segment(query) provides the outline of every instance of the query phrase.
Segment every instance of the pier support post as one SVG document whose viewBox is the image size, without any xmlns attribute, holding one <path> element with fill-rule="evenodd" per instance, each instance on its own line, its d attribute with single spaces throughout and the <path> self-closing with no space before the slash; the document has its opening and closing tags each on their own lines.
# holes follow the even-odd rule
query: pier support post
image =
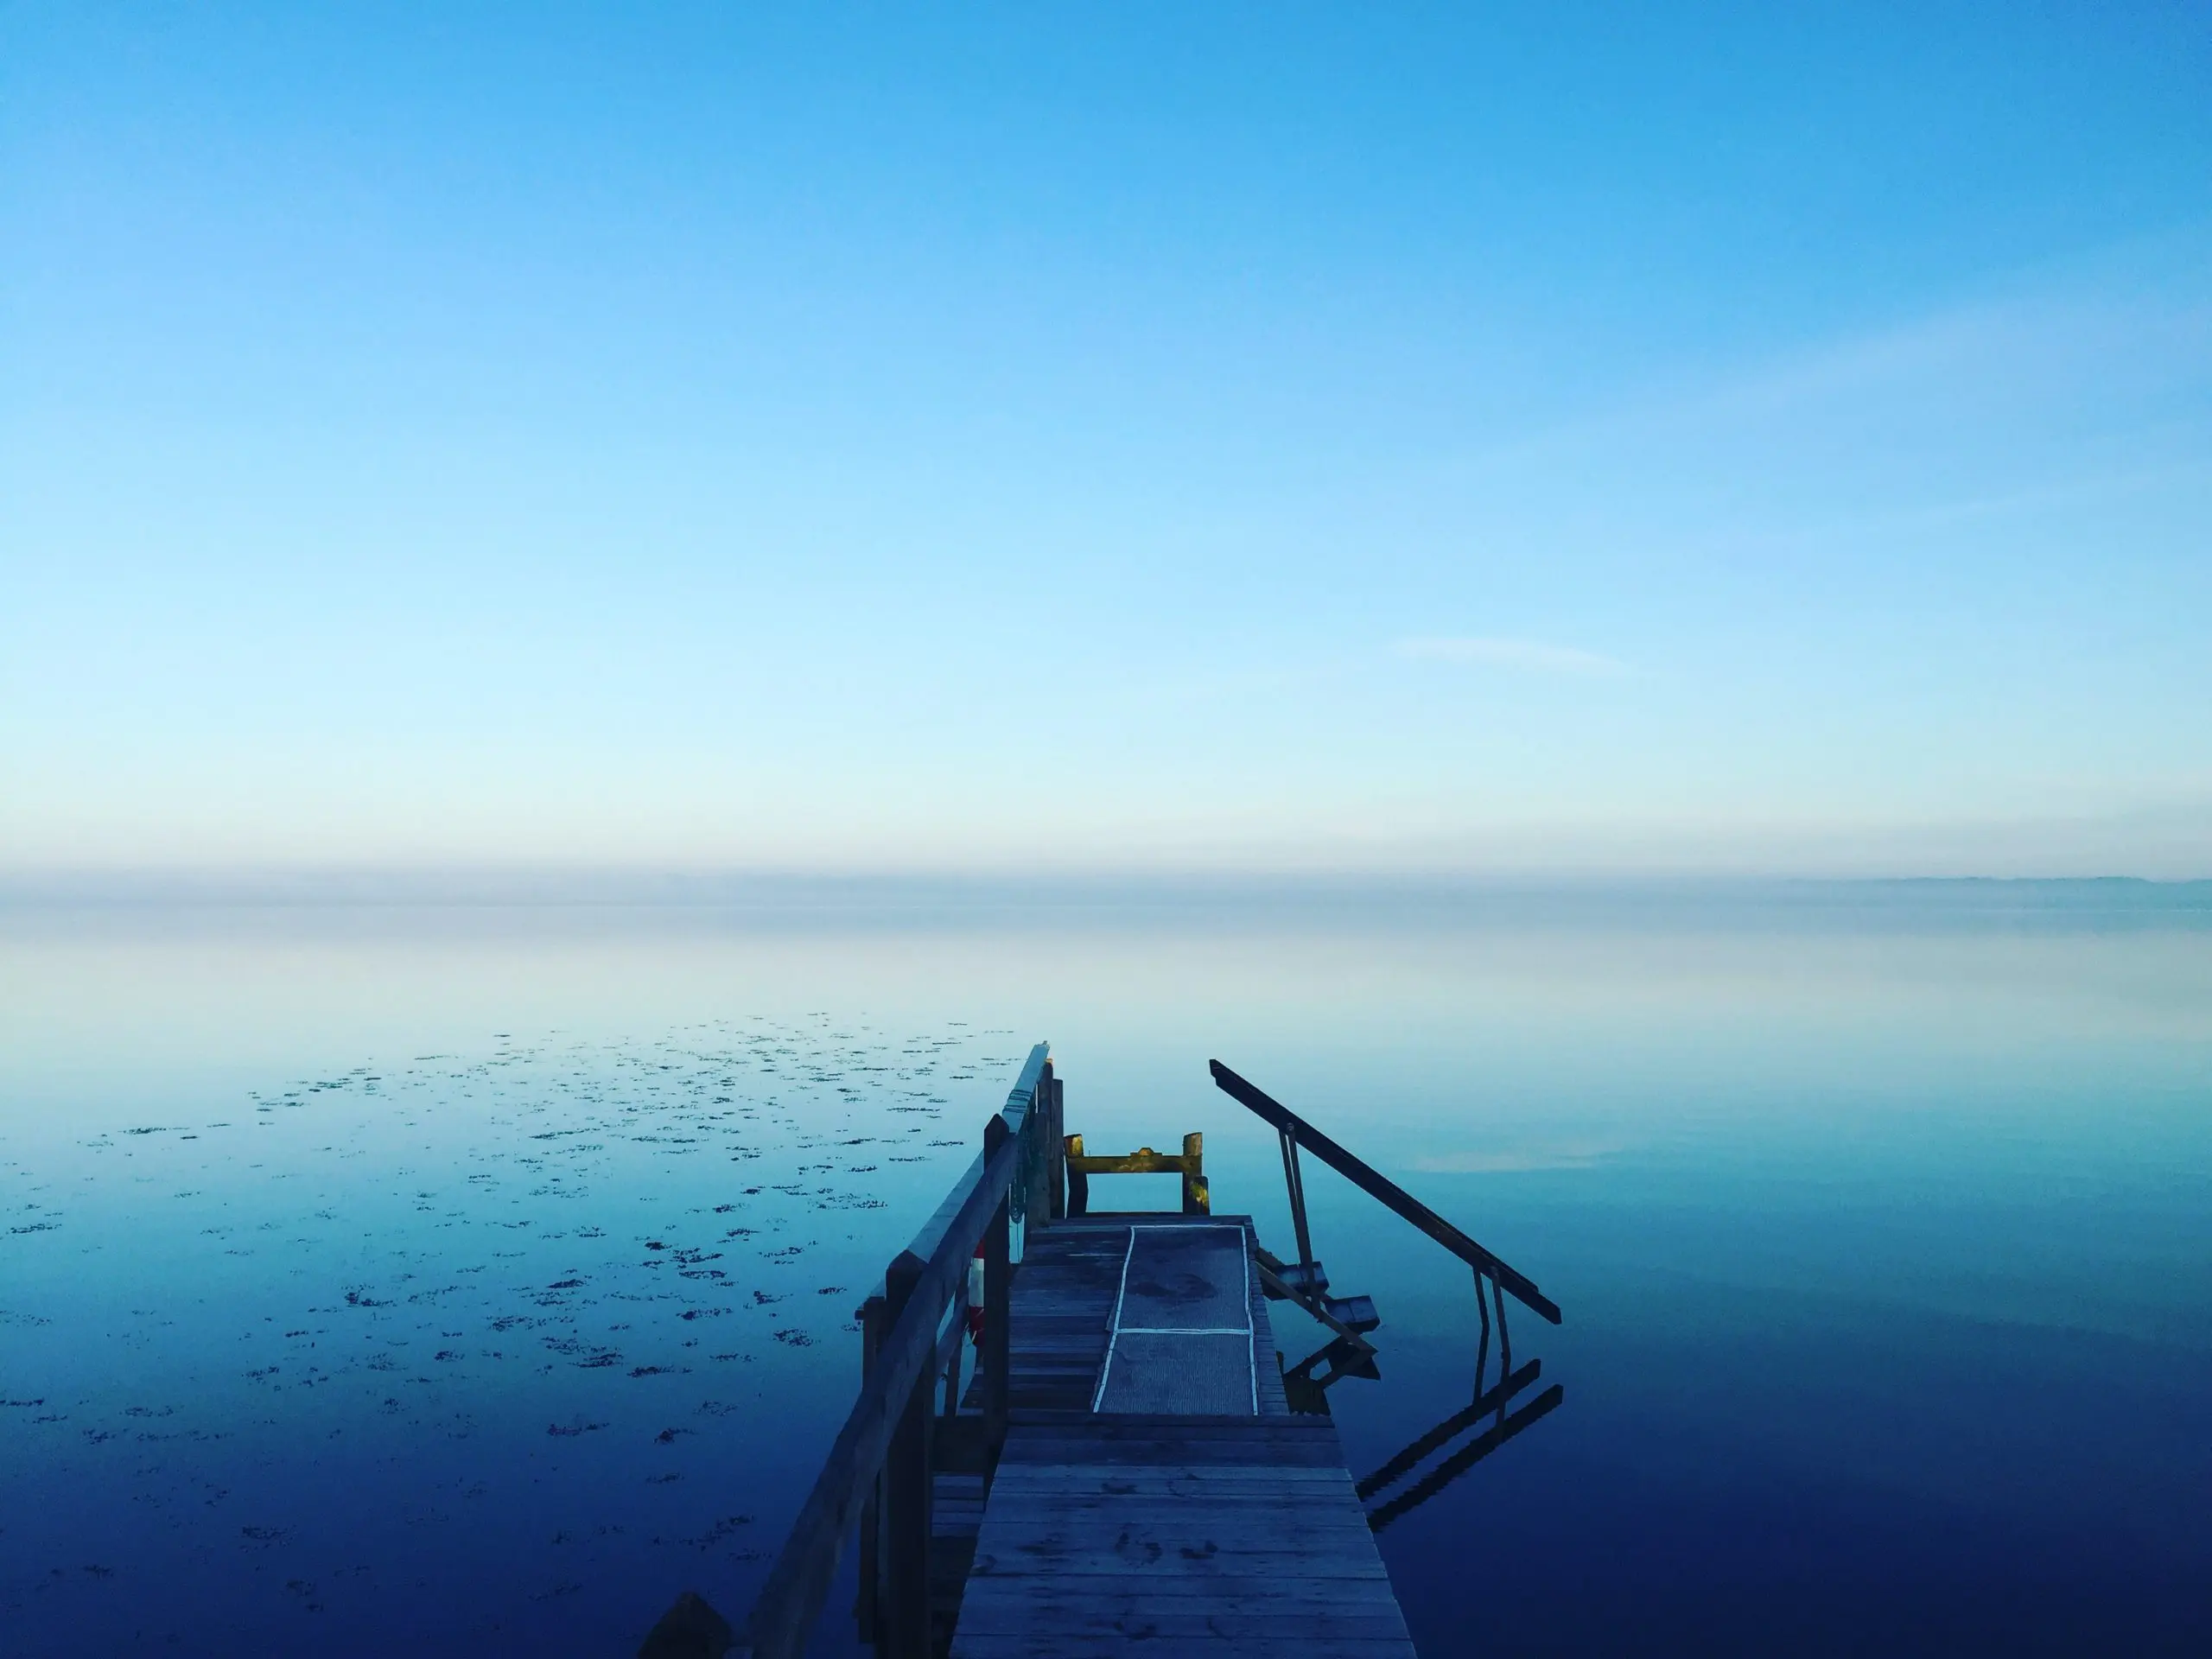
<svg viewBox="0 0 2212 1659">
<path fill-rule="evenodd" d="M 861 1639 L 873 1649 L 881 1647 L 881 1589 L 884 1474 L 879 1470 L 863 1504 L 858 1537 L 857 1592 L 855 1613 Z M 882 1341 L 889 1325 L 884 1296 L 869 1296 L 857 1312 L 861 1331 L 861 1368 L 863 1385 L 874 1370 Z"/>
<path fill-rule="evenodd" d="M 881 1566 L 877 1651 L 885 1659 L 931 1659 L 928 1560 L 931 1527 L 931 1432 L 936 1369 L 926 1365 L 903 1409 L 886 1455 L 882 1483 Z M 885 1329 L 894 1328 L 929 1264 L 909 1249 L 895 1258 L 886 1271 Z"/>
<path fill-rule="evenodd" d="M 980 1360 L 987 1466 L 994 1465 L 1006 1437 L 1010 1370 L 1010 1217 L 1008 1204 L 1001 1202 L 984 1233 L 984 1297 L 982 1342 Z M 983 1154 L 987 1166 L 1010 1133 L 1002 1118 L 994 1116 L 986 1124 Z"/>
<path fill-rule="evenodd" d="M 1183 1174 L 1182 1179 L 1182 1212 L 1186 1215 L 1210 1214 L 1210 1189 L 1203 1170 L 1203 1134 L 1195 1132 L 1184 1135 L 1182 1144 Z"/>
<path fill-rule="evenodd" d="M 1064 1084 L 1048 1062 L 1044 1072 L 1049 1087 L 1049 1110 L 1045 1124 L 1047 1140 L 1049 1216 L 1054 1221 L 1066 1217 L 1065 1116 L 1063 1097 Z"/>
<path fill-rule="evenodd" d="M 1029 1230 L 1048 1228 L 1051 1218 L 1050 1103 L 1052 1090 L 1052 1065 L 1048 1059 L 1038 1079 L 1021 1133 L 1025 1138 L 1023 1209 L 1025 1240 Z"/>
<path fill-rule="evenodd" d="M 1082 1135 L 1065 1136 L 1063 1162 L 1066 1172 L 1067 1191 L 1066 1213 L 1075 1217 L 1088 1214 L 1088 1177 L 1086 1173 L 1065 1160 L 1081 1159 L 1085 1155 Z"/>
</svg>

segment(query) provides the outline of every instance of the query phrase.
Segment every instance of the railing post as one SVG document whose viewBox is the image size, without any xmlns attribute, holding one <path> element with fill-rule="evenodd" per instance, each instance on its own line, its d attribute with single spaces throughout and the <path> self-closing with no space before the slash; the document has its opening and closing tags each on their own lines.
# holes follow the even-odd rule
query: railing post
<svg viewBox="0 0 2212 1659">
<path fill-rule="evenodd" d="M 1203 1133 L 1190 1133 L 1183 1136 L 1182 1212 L 1186 1215 L 1210 1214 L 1210 1189 L 1203 1171 Z"/>
<path fill-rule="evenodd" d="M 1065 1118 L 1063 1096 L 1064 1084 L 1048 1064 L 1045 1072 L 1049 1082 L 1050 1108 L 1046 1124 L 1048 1149 L 1048 1205 L 1051 1220 L 1062 1219 L 1068 1213 L 1065 1187 Z"/>
<path fill-rule="evenodd" d="M 1088 1213 L 1088 1175 L 1080 1169 L 1071 1166 L 1066 1167 L 1067 1192 L 1067 1214 L 1081 1217 Z M 1079 1160 L 1085 1154 L 1082 1135 L 1066 1135 L 1064 1140 L 1064 1160 Z"/>
<path fill-rule="evenodd" d="M 1050 1199 L 1048 1196 L 1049 1154 L 1047 1141 L 1052 1065 L 1048 1060 L 1039 1074 L 1023 1125 L 1025 1145 L 1023 1165 L 1025 1185 L 1023 1210 L 1025 1231 L 1049 1226 Z"/>
<path fill-rule="evenodd" d="M 903 1410 L 887 1452 L 882 1476 L 882 1559 L 878 1653 L 885 1659 L 931 1659 L 928 1561 L 931 1531 L 930 1408 L 937 1372 L 934 1364 L 925 1365 Z M 896 1325 L 928 1264 L 909 1249 L 895 1258 L 886 1271 L 885 1328 Z"/>
<path fill-rule="evenodd" d="M 1502 1374 L 1510 1376 L 1512 1370 L 1510 1335 L 1507 1326 L 1504 1293 L 1502 1284 L 1493 1273 L 1491 1281 L 1496 1311 Z"/>
<path fill-rule="evenodd" d="M 952 1351 L 944 1370 L 932 1380 L 932 1389 L 941 1382 L 944 1390 L 940 1413 L 942 1418 L 951 1419 L 957 1415 L 964 1343 L 963 1335 L 955 1337 L 951 1345 Z M 950 1316 L 956 1327 L 964 1327 L 966 1323 L 965 1294 L 952 1303 Z"/>
<path fill-rule="evenodd" d="M 1475 1398 L 1479 1399 L 1484 1391 L 1483 1385 L 1486 1370 L 1488 1350 L 1491 1339 L 1491 1322 L 1488 1302 L 1489 1293 L 1483 1268 L 1477 1267 L 1472 1268 L 1480 1322 L 1474 1389 Z"/>
<path fill-rule="evenodd" d="M 984 1233 L 984 1284 L 983 1338 L 980 1360 L 987 1466 L 993 1467 L 1005 1439 L 1007 1418 L 1010 1362 L 1010 1218 L 1008 1205 L 1001 1200 Z M 995 1116 L 986 1124 L 983 1158 L 987 1166 L 1010 1132 L 1001 1117 Z"/>
<path fill-rule="evenodd" d="M 1305 1288 L 1312 1293 L 1314 1262 L 1310 1240 L 1297 1142 L 1287 1127 L 1279 1131 L 1289 1202 L 1300 1255 L 1300 1263 Z"/>
<path fill-rule="evenodd" d="M 858 1584 L 855 1613 L 861 1639 L 872 1647 L 881 1647 L 881 1544 L 883 1478 L 880 1471 L 869 1486 L 869 1495 L 863 1503 L 859 1529 Z M 885 1297 L 870 1295 L 860 1308 L 863 1385 L 874 1370 L 884 1336 L 889 1328 Z"/>
</svg>

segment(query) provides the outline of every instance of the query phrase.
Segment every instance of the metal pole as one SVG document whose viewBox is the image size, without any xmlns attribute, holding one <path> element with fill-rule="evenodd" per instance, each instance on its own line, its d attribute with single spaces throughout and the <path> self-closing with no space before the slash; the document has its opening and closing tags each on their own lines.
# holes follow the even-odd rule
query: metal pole
<svg viewBox="0 0 2212 1659">
<path fill-rule="evenodd" d="M 1506 1309 L 1503 1287 L 1493 1275 L 1491 1283 L 1495 1300 L 1501 1357 L 1502 1376 L 1510 1376 L 1512 1373 L 1510 1339 L 1506 1321 Z M 1499 1408 L 1500 1422 L 1504 1420 L 1505 1402 L 1501 1399 Z"/>
<path fill-rule="evenodd" d="M 1281 1131 L 1281 1144 L 1294 1225 L 1300 1253 L 1300 1264 L 1304 1282 L 1300 1288 L 1318 1300 L 1319 1292 L 1313 1281 L 1315 1275 L 1296 1141 L 1287 1129 Z"/>
<path fill-rule="evenodd" d="M 1480 1268 L 1473 1268 L 1480 1325 L 1477 1364 L 1472 1398 L 1478 1401 L 1483 1395 L 1491 1322 L 1490 1318 L 1485 1276 Z"/>
</svg>

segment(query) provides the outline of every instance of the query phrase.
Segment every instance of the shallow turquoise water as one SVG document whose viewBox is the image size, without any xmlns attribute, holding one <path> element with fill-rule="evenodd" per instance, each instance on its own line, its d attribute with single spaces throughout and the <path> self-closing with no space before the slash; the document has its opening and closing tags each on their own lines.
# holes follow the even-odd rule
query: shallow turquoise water
<svg viewBox="0 0 2212 1659">
<path fill-rule="evenodd" d="M 1564 1404 L 1381 1534 L 1424 1652 L 2199 1650 L 2212 1617 L 2212 915 L 2130 893 L 1937 888 L 1651 894 L 1092 895 L 827 907 L 11 907 L 0 913 L 0 1446 L 15 1496 L 0 1526 L 0 1605 L 14 1651 L 626 1651 L 678 1588 L 740 1610 L 849 1402 L 857 1368 L 851 1307 L 963 1162 L 1031 1039 L 1052 1039 L 1073 1127 L 1104 1147 L 1205 1132 L 1217 1210 L 1253 1212 L 1280 1249 L 1288 1240 L 1273 1139 L 1207 1081 L 1217 1056 L 1313 1119 L 1537 1280 L 1567 1315 L 1556 1331 L 1515 1312 L 1515 1361 L 1538 1357 Z M 1309 1174 L 1317 1241 L 1340 1287 L 1376 1296 L 1383 1376 L 1330 1394 L 1357 1473 L 1467 1402 L 1476 1357 L 1472 1293 L 1459 1264 L 1331 1175 Z M 1172 1184 L 1131 1179 L 1130 1203 L 1172 1203 Z M 1279 1306 L 1278 1334 L 1294 1361 L 1306 1333 Z"/>
</svg>

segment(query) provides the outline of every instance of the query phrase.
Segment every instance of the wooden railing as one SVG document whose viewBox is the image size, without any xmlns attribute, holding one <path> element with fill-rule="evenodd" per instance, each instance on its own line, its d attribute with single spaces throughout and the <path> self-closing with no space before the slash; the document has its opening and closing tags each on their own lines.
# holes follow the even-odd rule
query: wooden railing
<svg viewBox="0 0 2212 1659">
<path fill-rule="evenodd" d="M 1062 1211 L 1062 1104 L 1046 1043 L 1033 1048 L 1001 1111 L 985 1122 L 981 1152 L 909 1248 L 889 1264 L 881 1286 L 861 1309 L 865 1370 L 860 1394 L 728 1653 L 753 1659 L 798 1659 L 820 1618 L 847 1537 L 860 1534 L 861 1633 L 886 1659 L 927 1659 L 931 1650 L 929 1560 L 932 1473 L 943 1469 L 991 1475 L 1006 1434 L 1008 1367 L 1008 1293 L 1016 1225 L 1040 1228 Z M 981 1411 L 960 1410 L 961 1350 L 967 1328 L 969 1269 L 980 1248 L 984 1267 L 977 1379 Z"/>
<path fill-rule="evenodd" d="M 1503 1342 L 1503 1294 L 1510 1294 L 1553 1325 L 1561 1322 L 1561 1310 L 1526 1277 L 1340 1145 L 1217 1060 L 1209 1063 L 1216 1084 L 1276 1129 L 1280 1137 L 1301 1272 L 1292 1286 L 1311 1291 L 1313 1265 L 1298 1154 L 1300 1148 L 1309 1152 L 1472 1267 L 1480 1298 L 1486 1277 L 1496 1292 L 1502 1345 Z"/>
</svg>

